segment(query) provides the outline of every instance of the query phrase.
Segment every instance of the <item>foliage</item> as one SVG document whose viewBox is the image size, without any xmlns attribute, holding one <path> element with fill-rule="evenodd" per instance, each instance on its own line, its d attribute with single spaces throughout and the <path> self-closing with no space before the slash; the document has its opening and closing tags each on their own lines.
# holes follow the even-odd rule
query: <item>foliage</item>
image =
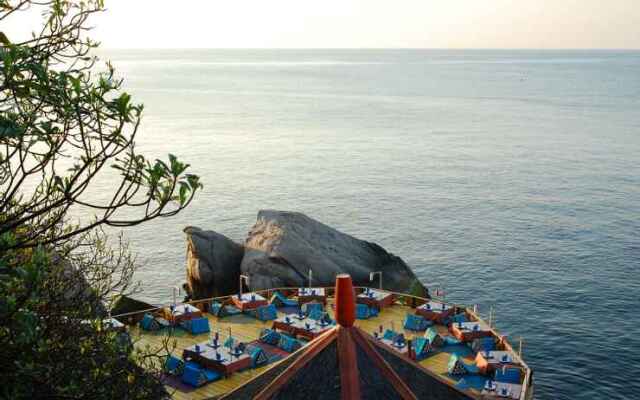
<svg viewBox="0 0 640 400">
<path fill-rule="evenodd" d="M 1 396 L 7 398 L 154 398 L 166 395 L 160 380 L 161 352 L 133 350 L 122 335 L 103 326 L 102 319 L 114 296 L 130 292 L 135 261 L 122 241 L 112 250 L 100 228 L 104 226 L 125 227 L 176 214 L 189 204 L 201 186 L 198 176 L 187 173 L 189 166 L 170 154 L 167 160 L 150 161 L 136 151 L 135 140 L 144 107 L 133 102 L 130 95 L 122 91 L 122 81 L 108 62 L 103 69 L 91 53 L 97 44 L 88 38 L 88 17 L 103 10 L 102 0 L 0 0 L 0 352 Z M 3 22 L 34 11 L 42 13 L 43 27 L 28 40 L 13 40 L 11 33 L 2 31 Z M 72 216 L 93 216 L 72 223 Z"/>
<path fill-rule="evenodd" d="M 106 244 L 104 234 L 97 232 L 84 237 L 73 246 L 89 247 L 63 257 L 47 252 L 40 247 L 30 251 L 6 251 L 0 259 L 0 269 L 6 273 L 0 280 L 0 314 L 2 321 L 0 328 L 0 351 L 5 362 L 0 364 L 1 381 L 11 383 L 0 386 L 0 397 L 9 399 L 38 398 L 135 398 L 144 399 L 165 397 L 166 393 L 160 381 L 163 356 L 171 350 L 167 341 L 161 349 L 134 350 L 127 334 L 114 331 L 102 321 L 106 311 L 103 302 L 114 290 L 128 292 L 135 266 L 125 243 L 112 249 Z"/>
<path fill-rule="evenodd" d="M 100 225 L 121 227 L 135 225 L 156 217 L 173 215 L 188 205 L 201 185 L 197 176 L 185 173 L 189 166 L 170 154 L 167 161 L 157 160 L 151 162 L 135 151 L 135 138 L 141 119 L 143 106 L 133 103 L 129 94 L 121 91 L 122 80 L 117 79 L 113 67 L 107 63 L 106 71 L 95 73 L 96 58 L 88 56 L 96 44 L 84 37 L 86 18 L 101 9 L 101 1 L 55 1 L 44 2 L 50 6 L 42 32 L 29 41 L 11 44 L 10 36 L 5 33 L 0 36 L 4 43 L 0 50 L 0 145 L 3 149 L 0 153 L 0 236 L 24 226 L 30 227 L 16 236 L 10 248 L 21 248 L 61 242 Z M 22 0 L 12 7 L 7 1 L 0 1 L 0 21 L 13 15 L 21 7 L 43 3 Z M 71 208 L 78 214 L 97 213 L 96 219 L 74 226 L 64 223 Z M 110 180 L 108 198 L 96 202 L 96 182 Z M 110 167 L 120 175 L 114 176 L 105 166 Z"/>
</svg>

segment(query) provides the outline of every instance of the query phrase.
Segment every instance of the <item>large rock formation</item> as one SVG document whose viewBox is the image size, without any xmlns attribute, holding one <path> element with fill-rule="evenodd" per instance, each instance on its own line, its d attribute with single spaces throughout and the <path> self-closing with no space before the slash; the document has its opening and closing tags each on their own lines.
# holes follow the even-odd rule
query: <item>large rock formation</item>
<svg viewBox="0 0 640 400">
<path fill-rule="evenodd" d="M 197 299 L 222 296 L 237 292 L 240 272 L 240 265 L 244 252 L 243 246 L 220 234 L 212 231 L 206 231 L 196 227 L 187 227 L 183 230 L 187 235 L 187 283 L 189 292 L 192 298 Z"/>
<path fill-rule="evenodd" d="M 426 295 L 426 290 L 408 266 L 401 258 L 389 253 L 377 244 L 357 239 L 319 222 L 301 213 L 269 210 L 263 210 L 259 212 L 257 221 L 245 242 L 245 254 L 242 260 L 241 269 L 242 273 L 250 277 L 250 289 L 256 290 L 274 287 L 302 286 L 308 284 L 308 272 L 312 270 L 313 286 L 333 286 L 337 273 L 347 273 L 351 275 L 355 285 L 366 286 L 378 286 L 378 275 L 372 283 L 369 274 L 374 271 L 382 271 L 384 289 L 393 291 Z"/>
<path fill-rule="evenodd" d="M 351 275 L 355 285 L 379 287 L 378 275 L 372 283 L 369 273 L 382 270 L 383 287 L 388 290 L 423 296 L 428 296 L 426 288 L 420 283 L 410 268 L 401 258 L 389 253 L 377 244 L 357 239 L 299 213 L 269 210 L 263 210 L 258 213 L 257 221 L 245 242 L 244 247 L 217 233 L 193 227 L 184 228 L 188 239 L 187 261 L 187 280 L 193 299 L 227 295 L 237 293 L 240 273 L 250 276 L 249 289 L 254 290 L 278 287 L 295 287 L 308 285 L 309 270 L 313 270 L 313 286 L 333 286 L 336 274 L 347 273 Z"/>
</svg>

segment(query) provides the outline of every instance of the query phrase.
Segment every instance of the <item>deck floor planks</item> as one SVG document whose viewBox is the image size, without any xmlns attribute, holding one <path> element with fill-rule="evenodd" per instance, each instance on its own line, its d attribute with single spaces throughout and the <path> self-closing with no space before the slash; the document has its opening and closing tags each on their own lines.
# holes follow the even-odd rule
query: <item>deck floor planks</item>
<svg viewBox="0 0 640 400">
<path fill-rule="evenodd" d="M 229 328 L 231 328 L 231 334 L 240 341 L 249 342 L 257 339 L 261 330 L 271 326 L 271 322 L 264 322 L 245 315 L 238 315 L 227 317 L 221 319 L 207 314 L 212 333 L 219 330 L 222 342 L 229 336 Z M 170 387 L 167 388 L 175 399 L 203 399 L 229 392 L 272 366 L 271 365 L 232 374 L 231 376 L 206 385 L 193 391 L 183 392 Z M 191 335 L 181 330 L 176 330 L 175 334 L 170 336 L 171 341 L 175 340 L 176 347 L 171 353 L 180 358 L 184 348 L 209 340 L 209 334 Z M 132 328 L 132 337 L 137 341 L 136 345 L 144 347 L 148 344 L 151 349 L 160 349 L 166 335 L 158 334 L 142 334 L 138 328 Z"/>
<path fill-rule="evenodd" d="M 205 314 L 209 321 L 211 329 L 211 333 L 219 331 L 222 342 L 229 336 L 229 327 L 233 336 L 240 341 L 249 342 L 257 339 L 262 329 L 271 327 L 272 321 L 263 322 L 246 315 L 236 315 L 219 319 L 209 314 Z M 226 393 L 245 383 L 249 380 L 272 367 L 275 363 L 263 367 L 235 373 L 228 377 L 187 392 L 180 391 L 170 387 L 167 388 L 174 398 L 178 400 L 189 399 L 206 399 Z M 393 328 L 396 332 L 403 332 L 408 340 L 423 333 L 410 331 L 403 328 L 404 319 L 407 313 L 415 313 L 413 308 L 396 303 L 393 307 L 383 309 L 377 317 L 365 320 L 356 320 L 355 325 L 370 334 L 377 330 L 381 324 L 384 330 Z M 201 343 L 209 340 L 209 334 L 191 335 L 182 330 L 178 329 L 171 339 L 176 341 L 176 349 L 171 353 L 181 358 L 183 349 L 197 343 Z M 447 366 L 450 354 L 446 353 L 438 353 L 420 362 L 420 364 L 450 382 L 455 383 L 447 374 Z M 162 346 L 162 341 L 166 335 L 143 333 L 135 326 L 130 330 L 137 346 L 144 346 L 149 345 L 153 350 Z M 330 315 L 334 316 L 332 309 L 333 299 L 329 297 L 327 309 Z M 435 326 L 442 335 L 448 334 L 447 328 L 440 325 Z M 278 316 L 285 315 L 278 311 Z"/>
</svg>

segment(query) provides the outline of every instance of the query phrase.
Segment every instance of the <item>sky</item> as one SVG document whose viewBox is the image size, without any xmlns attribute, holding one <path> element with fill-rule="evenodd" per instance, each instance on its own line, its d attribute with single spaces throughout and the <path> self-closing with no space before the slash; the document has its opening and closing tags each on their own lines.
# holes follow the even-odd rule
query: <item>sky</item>
<svg viewBox="0 0 640 400">
<path fill-rule="evenodd" d="M 415 48 L 532 48 L 540 49 L 595 48 L 640 49 L 640 0 L 314 0 L 105 0 L 107 11 L 91 21 L 96 27 L 91 36 L 108 48 Z M 0 30 L 22 35 L 39 20 L 36 15 L 2 24 Z"/>
</svg>

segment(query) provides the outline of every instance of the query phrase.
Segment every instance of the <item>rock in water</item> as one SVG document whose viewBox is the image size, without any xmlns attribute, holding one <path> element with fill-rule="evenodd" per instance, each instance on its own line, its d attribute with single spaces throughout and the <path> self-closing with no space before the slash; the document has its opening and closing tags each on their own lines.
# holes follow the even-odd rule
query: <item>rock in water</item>
<svg viewBox="0 0 640 400">
<path fill-rule="evenodd" d="M 222 296 L 237 292 L 240 272 L 240 267 L 244 252 L 243 246 L 216 232 L 203 230 L 197 227 L 187 227 L 183 230 L 187 235 L 187 284 L 193 299 L 198 299 Z"/>
<path fill-rule="evenodd" d="M 152 309 L 155 307 L 148 303 L 137 300 L 127 296 L 121 295 L 123 296 L 119 296 L 111 310 L 111 314 L 114 315 L 129 313 L 139 312 Z M 124 317 L 122 318 L 118 318 L 121 322 L 126 323 L 129 317 Z M 130 318 L 141 319 L 142 315 L 134 315 Z"/>
<path fill-rule="evenodd" d="M 242 273 L 250 277 L 250 289 L 255 290 L 278 287 L 296 287 L 308 284 L 308 271 L 313 270 L 313 286 L 333 286 L 337 273 L 347 273 L 351 275 L 355 285 L 364 286 L 378 286 L 378 275 L 374 282 L 370 282 L 370 272 L 383 271 L 383 289 L 423 296 L 428 296 L 426 288 L 420 283 L 410 268 L 401 258 L 389 253 L 377 244 L 357 239 L 321 223 L 301 213 L 270 210 L 263 210 L 259 212 L 257 221 L 245 242 L 245 252 L 241 266 Z"/>
</svg>

